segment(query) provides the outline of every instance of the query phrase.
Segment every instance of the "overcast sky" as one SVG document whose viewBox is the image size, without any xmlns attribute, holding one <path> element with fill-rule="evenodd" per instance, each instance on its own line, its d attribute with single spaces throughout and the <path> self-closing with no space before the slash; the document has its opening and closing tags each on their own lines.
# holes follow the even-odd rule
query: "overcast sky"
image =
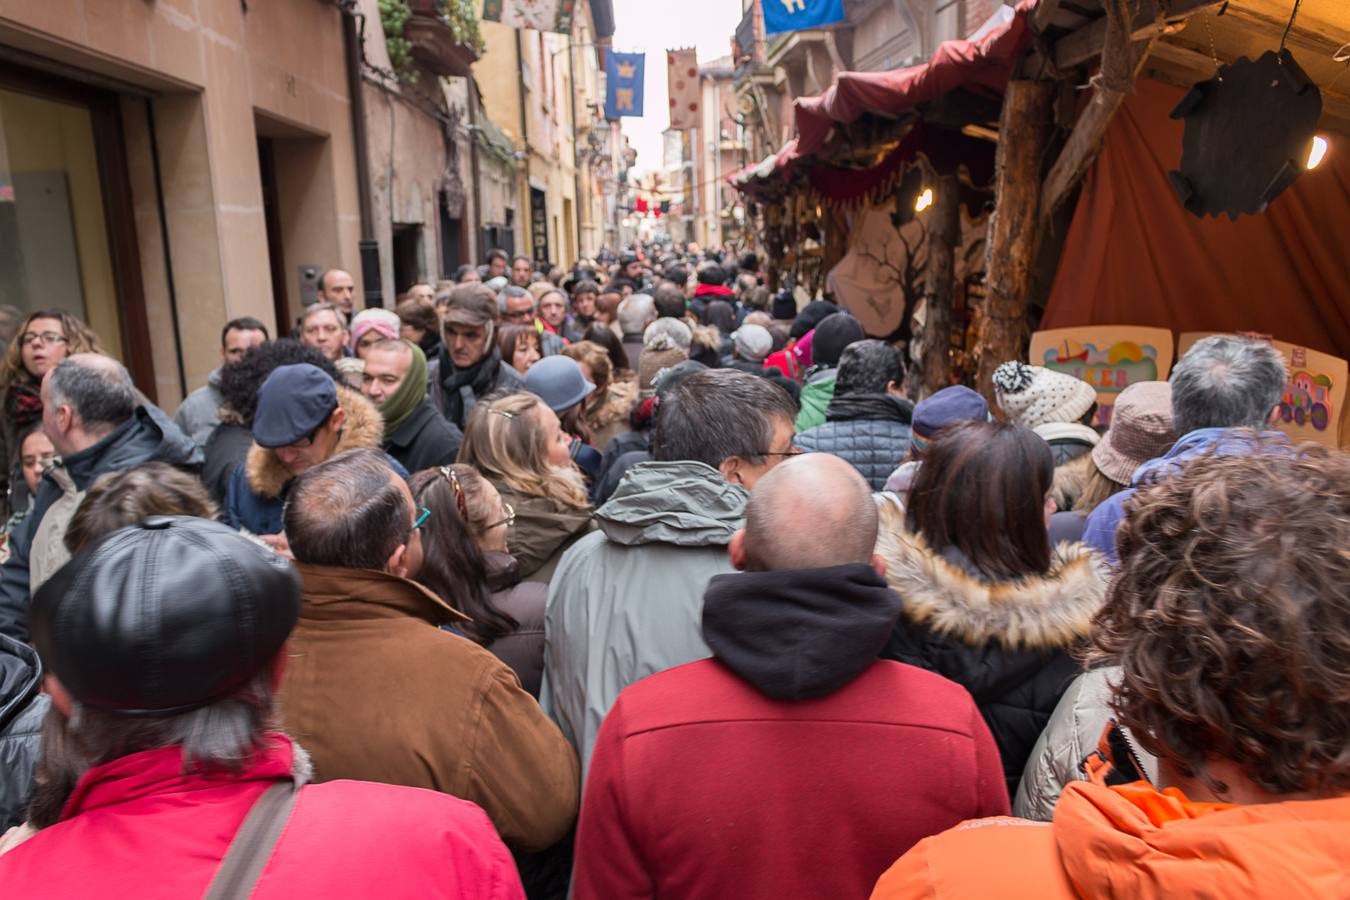
<svg viewBox="0 0 1350 900">
<path fill-rule="evenodd" d="M 613 0 L 616 29 L 612 44 L 616 50 L 626 52 L 646 52 L 644 118 L 621 118 L 624 132 L 638 152 L 636 169 L 641 172 L 662 167 L 662 132 L 669 124 L 665 50 L 696 46 L 700 64 L 731 53 L 730 42 L 742 15 L 740 0 Z"/>
</svg>

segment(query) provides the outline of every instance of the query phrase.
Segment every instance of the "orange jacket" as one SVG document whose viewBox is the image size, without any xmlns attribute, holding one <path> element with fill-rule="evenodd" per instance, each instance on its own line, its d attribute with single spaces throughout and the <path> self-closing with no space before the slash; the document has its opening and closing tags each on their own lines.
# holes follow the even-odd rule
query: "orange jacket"
<svg viewBox="0 0 1350 900">
<path fill-rule="evenodd" d="M 1207 898 L 1350 897 L 1350 797 L 1241 806 L 1190 801 L 1175 788 L 1160 792 L 1144 781 L 1110 788 L 1087 782 L 1074 782 L 1062 793 L 1052 824 L 1005 817 L 970 821 L 916 845 L 883 875 L 872 894 L 873 900 L 998 897 L 1002 900 L 1051 900 L 1063 897 L 1122 898 L 1203 897 Z"/>
</svg>

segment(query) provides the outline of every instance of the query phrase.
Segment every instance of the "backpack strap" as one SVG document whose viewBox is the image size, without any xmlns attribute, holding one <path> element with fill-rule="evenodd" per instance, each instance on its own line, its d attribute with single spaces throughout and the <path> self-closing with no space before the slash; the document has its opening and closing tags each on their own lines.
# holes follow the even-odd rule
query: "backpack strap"
<svg viewBox="0 0 1350 900">
<path fill-rule="evenodd" d="M 238 829 L 205 895 L 205 900 L 245 900 L 249 897 L 271 856 L 278 840 L 290 817 L 304 781 L 298 777 L 277 782 L 266 789 L 254 804 Z"/>
</svg>

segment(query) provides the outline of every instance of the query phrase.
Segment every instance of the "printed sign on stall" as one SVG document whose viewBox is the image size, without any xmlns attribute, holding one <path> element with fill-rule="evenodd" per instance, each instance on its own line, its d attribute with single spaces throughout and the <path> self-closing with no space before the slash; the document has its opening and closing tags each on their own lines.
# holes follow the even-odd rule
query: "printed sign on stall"
<svg viewBox="0 0 1350 900">
<path fill-rule="evenodd" d="M 1284 355 L 1290 376 L 1280 401 L 1275 426 L 1296 441 L 1313 441 L 1336 448 L 1340 442 L 1340 427 L 1345 405 L 1348 364 L 1346 360 L 1318 351 L 1263 336 Z M 1208 332 L 1186 332 L 1178 337 L 1178 353 L 1181 357 L 1198 341 L 1214 333 Z"/>
<path fill-rule="evenodd" d="M 1136 382 L 1167 380 L 1173 361 L 1173 334 L 1167 329 L 1138 326 L 1084 326 L 1041 331 L 1033 334 L 1030 347 L 1030 362 L 1087 381 L 1097 392 L 1098 411 L 1092 425 L 1108 426 L 1116 394 Z"/>
</svg>

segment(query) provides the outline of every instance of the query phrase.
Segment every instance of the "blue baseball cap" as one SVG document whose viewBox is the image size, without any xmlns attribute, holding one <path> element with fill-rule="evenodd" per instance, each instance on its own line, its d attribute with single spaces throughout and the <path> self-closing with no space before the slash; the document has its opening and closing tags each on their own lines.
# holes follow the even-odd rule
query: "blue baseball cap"
<svg viewBox="0 0 1350 900">
<path fill-rule="evenodd" d="M 938 431 L 947 425 L 960 421 L 988 421 L 990 417 L 987 401 L 978 393 L 967 387 L 958 385 L 941 389 L 918 403 L 913 409 L 911 440 L 913 449 L 921 454 Z"/>
<path fill-rule="evenodd" d="M 303 363 L 277 367 L 260 387 L 252 429 L 254 440 L 262 447 L 272 449 L 288 446 L 308 436 L 324 423 L 338 406 L 336 385 L 331 377 L 312 364 Z"/>
</svg>

